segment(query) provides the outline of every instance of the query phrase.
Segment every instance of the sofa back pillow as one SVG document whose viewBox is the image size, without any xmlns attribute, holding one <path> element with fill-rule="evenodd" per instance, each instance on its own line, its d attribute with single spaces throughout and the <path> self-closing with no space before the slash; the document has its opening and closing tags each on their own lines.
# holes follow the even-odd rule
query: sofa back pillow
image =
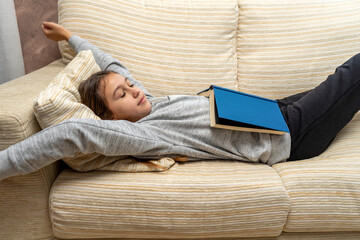
<svg viewBox="0 0 360 240">
<path fill-rule="evenodd" d="M 91 51 L 89 50 L 80 52 L 50 83 L 45 90 L 44 89 L 34 101 L 34 113 L 40 126 L 43 129 L 61 122 L 70 118 L 84 118 L 101 119 L 89 108 L 81 103 L 81 98 L 78 89 L 80 83 L 95 73 L 101 70 L 96 63 Z"/>
<path fill-rule="evenodd" d="M 156 96 L 176 94 L 193 94 L 206 88 L 211 84 L 216 84 L 236 90 L 236 34 L 238 13 L 236 0 L 209 1 L 195 0 L 162 1 L 154 0 L 143 1 L 131 0 L 112 0 L 108 1 L 86 0 L 58 0 L 59 23 L 68 29 L 121 61 L 130 71 L 134 78 L 141 82 L 149 92 Z M 64 61 L 68 62 L 76 55 L 65 41 L 59 44 Z"/>
<path fill-rule="evenodd" d="M 79 84 L 94 73 L 100 71 L 99 67 L 96 63 L 94 58 L 92 52 L 89 50 L 80 52 L 76 56 L 50 83 L 47 88 L 43 90 L 35 100 L 33 108 L 36 117 L 41 127 L 45 128 L 69 119 L 76 118 L 87 118 L 101 120 L 91 109 L 81 103 L 81 98 L 78 89 Z M 78 153 L 75 157 L 62 159 L 72 168 L 83 172 L 97 169 L 113 171 L 130 172 L 164 171 L 174 165 L 175 161 L 170 158 L 157 159 L 146 162 L 140 162 L 132 158 L 122 156 L 106 156 L 95 153 L 87 154 Z"/>
<path fill-rule="evenodd" d="M 310 89 L 326 79 L 328 75 L 333 73 L 336 67 L 340 65 L 360 50 L 360 9 L 358 1 L 348 0 L 341 1 L 307 0 L 295 1 L 273 0 L 239 0 L 239 10 L 240 8 L 237 44 L 238 68 L 238 78 L 239 90 L 271 98 L 280 98 L 292 94 Z"/>
</svg>

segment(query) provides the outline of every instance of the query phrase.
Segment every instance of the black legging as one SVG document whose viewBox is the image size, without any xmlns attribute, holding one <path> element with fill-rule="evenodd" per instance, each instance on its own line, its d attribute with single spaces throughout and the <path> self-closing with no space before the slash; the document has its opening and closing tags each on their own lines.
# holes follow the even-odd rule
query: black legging
<svg viewBox="0 0 360 240">
<path fill-rule="evenodd" d="M 288 160 L 298 160 L 305 159 L 317 156 L 326 150 L 337 134 L 353 117 L 357 113 L 360 108 L 360 54 L 357 54 L 342 65 L 336 69 L 335 73 L 331 75 L 321 84 L 312 90 L 287 97 L 277 101 L 288 125 L 291 136 L 291 152 Z"/>
</svg>

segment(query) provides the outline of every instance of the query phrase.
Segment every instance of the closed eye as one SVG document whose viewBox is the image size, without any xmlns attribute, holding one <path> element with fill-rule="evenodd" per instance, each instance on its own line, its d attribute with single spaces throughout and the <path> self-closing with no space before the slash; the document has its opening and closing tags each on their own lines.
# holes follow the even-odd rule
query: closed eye
<svg viewBox="0 0 360 240">
<path fill-rule="evenodd" d="M 134 84 L 131 82 L 130 81 L 127 77 L 125 80 L 128 84 L 129 87 L 134 87 Z M 124 91 L 123 95 L 119 98 L 122 98 L 126 96 L 126 91 Z"/>
</svg>

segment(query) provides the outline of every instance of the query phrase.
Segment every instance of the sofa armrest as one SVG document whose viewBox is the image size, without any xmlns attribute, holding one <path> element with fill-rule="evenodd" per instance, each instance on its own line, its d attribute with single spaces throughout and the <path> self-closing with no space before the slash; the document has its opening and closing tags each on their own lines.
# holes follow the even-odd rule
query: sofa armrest
<svg viewBox="0 0 360 240">
<path fill-rule="evenodd" d="M 35 172 L 27 175 L 13 177 L 0 181 L 0 214 L 1 218 L 0 231 L 0 239 L 49 239 L 53 238 L 53 234 L 49 216 L 48 203 L 49 195 L 52 184 L 60 170 L 60 162 L 57 162 Z M 11 145 L 24 139 L 36 133 L 41 130 L 33 113 L 33 101 L 38 95 L 49 83 L 65 66 L 59 59 L 43 68 L 24 76 L 1 85 L 0 86 L 0 150 L 5 149 Z"/>
</svg>

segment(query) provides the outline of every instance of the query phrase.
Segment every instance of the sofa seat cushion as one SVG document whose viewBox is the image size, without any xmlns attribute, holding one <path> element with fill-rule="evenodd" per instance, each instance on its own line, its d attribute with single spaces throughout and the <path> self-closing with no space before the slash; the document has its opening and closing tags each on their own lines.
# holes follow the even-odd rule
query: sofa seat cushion
<svg viewBox="0 0 360 240">
<path fill-rule="evenodd" d="M 50 198 L 50 212 L 55 236 L 61 238 L 150 238 L 156 239 L 173 238 L 248 237 L 267 236 L 278 236 L 282 231 L 289 208 L 288 196 L 281 180 L 275 170 L 266 165 L 245 163 L 234 161 L 218 161 L 212 160 L 177 163 L 168 171 L 156 173 L 121 173 L 94 171 L 86 173 L 79 173 L 69 169 L 64 170 L 59 176 L 53 186 Z"/>
<path fill-rule="evenodd" d="M 136 0 L 115 0 L 102 2 L 97 0 L 61 0 L 59 4 L 59 23 L 68 29 L 121 61 L 129 70 L 134 78 L 141 82 L 149 92 L 156 96 L 183 94 L 194 94 L 208 87 L 213 83 L 236 90 L 236 35 L 238 16 L 237 0 L 212 1 L 194 0 L 161 1 L 157 0 L 140 1 Z M 66 42 L 60 42 L 60 50 L 65 61 L 70 60 L 76 55 Z"/>
<path fill-rule="evenodd" d="M 345 231 L 360 231 L 360 142 L 360 120 L 358 115 L 350 124 L 341 131 L 327 151 L 318 157 L 309 160 L 290 162 L 274 165 L 274 169 L 278 171 L 284 183 L 290 198 L 291 208 L 284 231 L 291 232 L 322 232 Z"/>
</svg>

